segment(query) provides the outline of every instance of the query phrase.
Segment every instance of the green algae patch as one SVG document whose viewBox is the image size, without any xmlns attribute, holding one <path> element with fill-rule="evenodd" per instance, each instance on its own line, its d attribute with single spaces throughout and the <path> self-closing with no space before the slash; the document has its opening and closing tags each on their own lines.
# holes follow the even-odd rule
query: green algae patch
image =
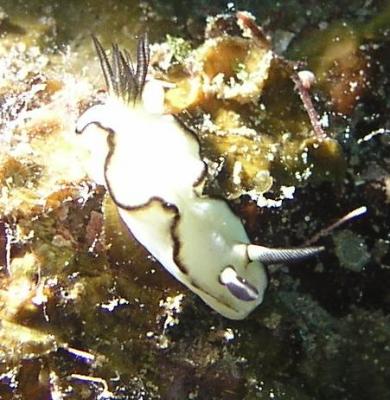
<svg viewBox="0 0 390 400">
<path fill-rule="evenodd" d="M 368 252 L 368 250 L 363 238 L 349 230 L 344 230 L 335 234 L 333 239 L 335 243 L 336 247 L 335 252 L 342 266 L 355 272 L 361 272 L 370 260 L 370 255 Z"/>
</svg>

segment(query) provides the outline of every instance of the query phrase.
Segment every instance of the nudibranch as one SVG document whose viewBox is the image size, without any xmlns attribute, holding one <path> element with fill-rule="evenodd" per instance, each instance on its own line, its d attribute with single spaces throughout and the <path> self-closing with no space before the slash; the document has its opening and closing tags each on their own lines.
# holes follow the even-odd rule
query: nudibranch
<svg viewBox="0 0 390 400">
<path fill-rule="evenodd" d="M 91 154 L 91 176 L 98 183 L 104 185 L 116 206 L 122 219 L 137 240 L 177 279 L 202 298 L 205 303 L 224 316 L 231 319 L 243 319 L 261 302 L 267 285 L 266 264 L 283 262 L 312 256 L 321 251 L 322 247 L 312 247 L 292 249 L 274 249 L 251 244 L 242 222 L 223 199 L 209 197 L 203 193 L 207 168 L 200 156 L 200 148 L 196 137 L 172 115 L 164 113 L 164 84 L 156 79 L 147 79 L 150 54 L 146 34 L 138 40 L 136 65 L 132 61 L 129 53 L 113 45 L 111 61 L 99 41 L 94 37 L 94 42 L 107 87 L 107 96 L 103 103 L 91 107 L 79 118 L 76 128 L 77 133 L 82 133 L 88 144 Z"/>
</svg>

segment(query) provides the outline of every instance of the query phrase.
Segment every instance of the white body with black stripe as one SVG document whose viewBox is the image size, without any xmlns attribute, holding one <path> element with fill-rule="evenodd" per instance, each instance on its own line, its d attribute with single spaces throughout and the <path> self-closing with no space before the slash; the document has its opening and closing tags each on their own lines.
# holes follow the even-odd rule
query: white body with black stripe
<svg viewBox="0 0 390 400">
<path fill-rule="evenodd" d="M 89 108 L 80 118 L 76 130 L 84 136 L 91 152 L 91 175 L 97 182 L 105 185 L 117 207 L 124 222 L 140 243 L 172 274 L 181 282 L 197 294 L 211 307 L 227 318 L 243 319 L 261 302 L 268 282 L 263 263 L 313 255 L 322 249 L 316 248 L 280 250 L 251 245 L 241 220 L 233 213 L 225 201 L 209 197 L 202 194 L 207 169 L 199 154 L 199 145 L 194 135 L 186 130 L 173 116 L 162 114 L 163 104 L 155 104 L 163 100 L 163 87 L 154 81 L 145 83 L 148 54 L 147 44 L 144 38 L 138 49 L 138 62 L 143 68 L 134 69 L 127 54 L 121 52 L 114 45 L 112 65 L 98 42 L 95 43 L 109 90 L 106 103 Z M 149 95 L 142 98 L 142 92 Z"/>
</svg>

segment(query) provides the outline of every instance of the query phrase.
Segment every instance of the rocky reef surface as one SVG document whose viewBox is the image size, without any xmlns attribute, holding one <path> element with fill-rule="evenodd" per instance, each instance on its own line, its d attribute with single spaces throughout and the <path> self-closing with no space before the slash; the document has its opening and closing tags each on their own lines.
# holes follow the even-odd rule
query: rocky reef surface
<svg viewBox="0 0 390 400">
<path fill-rule="evenodd" d="M 313 1 L 241 2 L 169 1 L 53 1 L 45 0 L 17 1 L 1 0 L 0 9 L 0 399 L 334 399 L 390 399 L 390 319 L 390 236 L 389 232 L 390 208 L 390 81 L 390 8 L 385 1 L 331 1 L 320 6 Z M 275 247 L 303 245 L 323 229 L 354 208 L 367 205 L 367 214 L 318 239 L 327 249 L 316 259 L 298 265 L 269 267 L 270 283 L 264 303 L 244 321 L 232 322 L 212 311 L 164 270 L 123 228 L 111 199 L 85 173 L 87 155 L 73 131 L 79 114 L 104 96 L 104 84 L 89 35 L 97 35 L 106 48 L 113 42 L 134 51 L 136 35 L 148 30 L 152 46 L 152 74 L 172 84 L 166 95 L 167 108 L 176 113 L 198 134 L 203 156 L 209 167 L 207 192 L 227 198 L 254 242 Z M 320 120 L 319 127 L 313 126 L 304 98 L 308 93 L 297 90 L 295 76 L 298 69 L 313 71 L 317 81 L 310 86 L 310 97 Z M 237 23 L 237 10 L 247 10 L 246 18 L 256 17 L 259 34 Z M 317 138 L 320 130 L 327 138 Z"/>
</svg>

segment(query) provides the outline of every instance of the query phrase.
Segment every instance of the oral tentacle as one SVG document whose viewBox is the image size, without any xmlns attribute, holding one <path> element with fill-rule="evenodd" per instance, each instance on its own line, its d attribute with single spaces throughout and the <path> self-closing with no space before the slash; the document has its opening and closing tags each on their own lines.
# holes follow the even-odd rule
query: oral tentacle
<svg viewBox="0 0 390 400">
<path fill-rule="evenodd" d="M 221 283 L 238 299 L 245 302 L 250 301 L 254 301 L 259 297 L 259 293 L 257 289 L 252 285 L 244 279 L 237 275 L 236 271 L 231 266 L 227 266 L 221 273 L 219 277 Z"/>
</svg>

